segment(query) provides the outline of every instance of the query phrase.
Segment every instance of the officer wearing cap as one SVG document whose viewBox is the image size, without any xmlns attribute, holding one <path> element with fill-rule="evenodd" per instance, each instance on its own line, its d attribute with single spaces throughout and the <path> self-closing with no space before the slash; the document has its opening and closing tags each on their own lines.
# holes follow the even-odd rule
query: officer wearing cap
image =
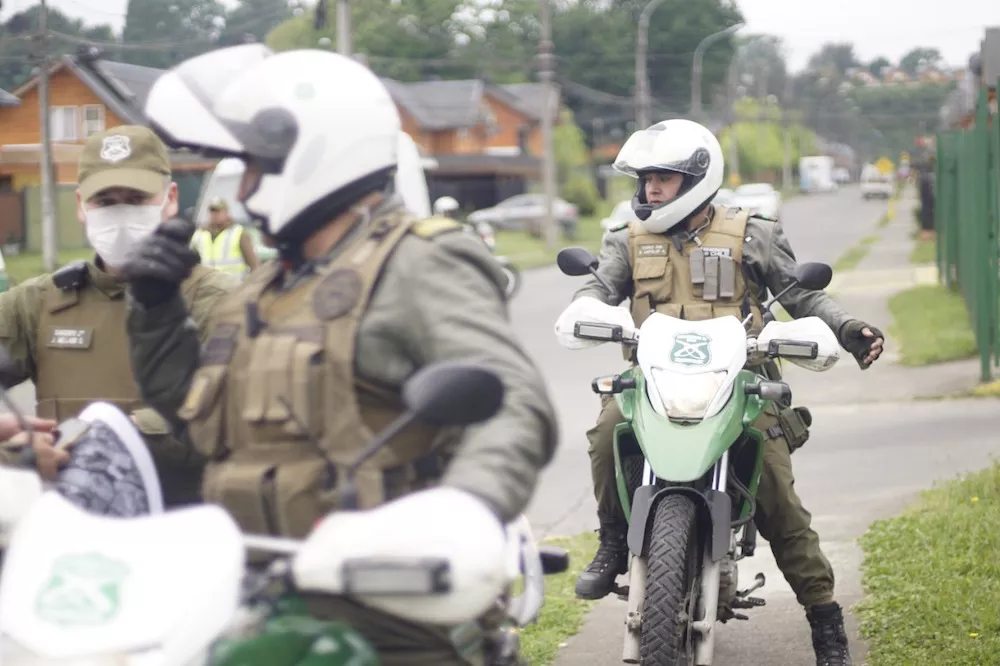
<svg viewBox="0 0 1000 666">
<path fill-rule="evenodd" d="M 79 163 L 77 215 L 95 252 L 94 260 L 73 262 L 52 273 L 34 277 L 0 295 L 0 344 L 7 348 L 13 362 L 4 379 L 8 384 L 31 380 L 35 383 L 38 416 L 59 421 L 74 417 L 93 401 L 108 401 L 131 415 L 153 452 L 167 504 L 184 504 L 199 500 L 202 462 L 185 443 L 171 436 L 169 426 L 156 411 L 144 406 L 133 377 L 126 332 L 125 286 L 118 270 L 132 247 L 178 211 L 177 194 L 166 147 L 154 133 L 142 126 L 119 126 L 88 138 Z M 220 297 L 239 284 L 230 275 L 198 266 L 180 287 L 193 321 L 202 335 L 206 334 L 209 317 Z M 51 479 L 68 456 L 64 451 L 38 451 L 52 440 L 40 437 L 35 443 L 41 473 Z M 19 458 L 16 448 L 0 448 L 0 462 L 11 463 Z"/>
<path fill-rule="evenodd" d="M 199 252 L 202 264 L 241 278 L 260 265 L 250 234 L 246 233 L 242 225 L 234 223 L 230 216 L 227 201 L 220 197 L 214 197 L 209 204 L 210 217 L 207 225 L 196 231 L 192 238 L 191 247 Z"/>
</svg>

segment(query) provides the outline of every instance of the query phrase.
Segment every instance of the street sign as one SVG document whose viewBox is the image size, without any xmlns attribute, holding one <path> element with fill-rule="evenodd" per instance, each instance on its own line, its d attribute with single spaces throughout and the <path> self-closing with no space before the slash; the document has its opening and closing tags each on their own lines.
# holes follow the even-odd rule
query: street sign
<svg viewBox="0 0 1000 666">
<path fill-rule="evenodd" d="M 881 157 L 874 165 L 879 172 L 883 174 L 892 174 L 894 170 L 894 165 L 892 161 L 885 157 Z"/>
</svg>

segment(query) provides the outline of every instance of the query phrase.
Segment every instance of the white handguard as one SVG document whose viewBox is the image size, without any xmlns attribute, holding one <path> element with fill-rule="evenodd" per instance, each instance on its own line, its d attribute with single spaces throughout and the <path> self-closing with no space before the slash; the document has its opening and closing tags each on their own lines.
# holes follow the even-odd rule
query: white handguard
<svg viewBox="0 0 1000 666">
<path fill-rule="evenodd" d="M 759 351 L 766 352 L 771 340 L 786 340 L 817 343 L 818 353 L 815 359 L 789 357 L 781 357 L 789 362 L 813 371 L 821 372 L 830 369 L 840 358 L 840 347 L 835 335 L 828 325 L 815 315 L 789 321 L 773 321 L 766 324 L 757 339 L 757 347 Z"/>
<path fill-rule="evenodd" d="M 43 484 L 39 475 L 33 470 L 4 467 L 0 467 L 0 549 L 8 546 L 11 535 L 17 525 L 28 513 L 31 508 L 42 495 L 43 491 Z"/>
<path fill-rule="evenodd" d="M 372 510 L 353 512 L 334 512 L 322 520 L 304 542 L 292 561 L 292 572 L 297 587 L 305 591 L 342 595 L 346 593 L 345 560 L 441 558 L 449 563 L 450 592 L 435 595 L 415 594 L 358 596 L 357 601 L 395 616 L 415 622 L 452 625 L 475 619 L 491 607 L 509 584 L 512 576 L 505 528 L 486 504 L 469 493 L 454 488 L 440 487 L 411 494 Z"/>
<path fill-rule="evenodd" d="M 555 325 L 555 332 L 557 339 L 561 345 L 569 349 L 585 349 L 606 343 L 602 341 L 577 338 L 574 334 L 575 324 L 579 322 L 592 323 L 601 323 L 621 326 L 626 336 L 632 337 L 637 333 L 630 312 L 623 308 L 606 304 L 593 297 L 583 296 L 572 301 L 559 317 Z"/>
</svg>

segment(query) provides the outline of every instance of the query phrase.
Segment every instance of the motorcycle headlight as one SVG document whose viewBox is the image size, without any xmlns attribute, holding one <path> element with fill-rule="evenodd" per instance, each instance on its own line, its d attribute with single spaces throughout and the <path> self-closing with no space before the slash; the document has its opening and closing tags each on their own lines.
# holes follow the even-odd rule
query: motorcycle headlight
<svg viewBox="0 0 1000 666">
<path fill-rule="evenodd" d="M 703 418 L 718 391 L 725 381 L 727 371 L 720 371 L 690 375 L 669 372 L 654 368 L 652 372 L 655 388 L 668 417 L 675 419 L 699 419 Z"/>
<path fill-rule="evenodd" d="M 96 655 L 81 657 L 54 658 L 35 654 L 7 637 L 1 637 L 0 642 L 0 663 L 4 666 L 128 666 L 128 654 L 118 654 Z"/>
</svg>

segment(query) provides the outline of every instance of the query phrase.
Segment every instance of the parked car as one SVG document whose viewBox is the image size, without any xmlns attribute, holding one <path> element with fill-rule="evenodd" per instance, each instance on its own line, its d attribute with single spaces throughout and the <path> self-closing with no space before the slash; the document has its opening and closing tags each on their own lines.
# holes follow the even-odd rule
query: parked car
<svg viewBox="0 0 1000 666">
<path fill-rule="evenodd" d="M 781 198 L 779 193 L 769 183 L 749 183 L 738 187 L 735 191 L 733 197 L 733 204 L 772 219 L 778 219 L 780 214 Z"/>
<path fill-rule="evenodd" d="M 545 200 L 543 194 L 520 194 L 504 200 L 492 207 L 478 210 L 468 215 L 467 221 L 474 224 L 485 222 L 489 223 L 497 229 L 521 229 L 537 227 L 545 217 Z M 568 237 L 574 236 L 579 216 L 577 207 L 557 197 L 554 202 L 554 218 Z"/>
<path fill-rule="evenodd" d="M 630 222 L 638 220 L 632 208 L 632 204 L 631 199 L 618 202 L 609 215 L 601 221 L 601 226 L 605 231 L 624 222 Z"/>
<path fill-rule="evenodd" d="M 839 167 L 833 170 L 833 179 L 835 183 L 841 184 L 845 184 L 850 182 L 851 178 L 850 173 L 847 168 Z"/>
<path fill-rule="evenodd" d="M 733 205 L 735 191 L 727 188 L 720 188 L 714 197 L 712 203 L 725 206 Z"/>
</svg>

